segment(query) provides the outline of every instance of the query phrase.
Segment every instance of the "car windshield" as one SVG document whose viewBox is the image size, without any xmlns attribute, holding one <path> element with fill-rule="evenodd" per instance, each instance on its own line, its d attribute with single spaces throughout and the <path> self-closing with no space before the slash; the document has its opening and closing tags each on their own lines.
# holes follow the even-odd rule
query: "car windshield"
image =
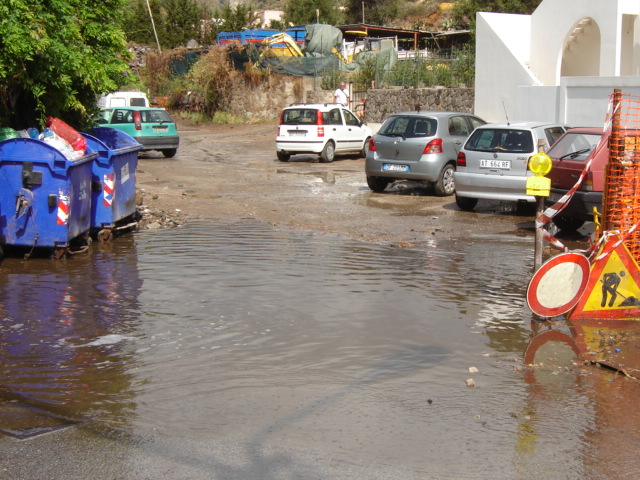
<svg viewBox="0 0 640 480">
<path fill-rule="evenodd" d="M 284 111 L 282 119 L 282 124 L 315 124 L 317 116 L 317 109 L 299 108 L 293 109 L 288 109 Z"/>
<path fill-rule="evenodd" d="M 585 161 L 597 145 L 600 139 L 601 135 L 596 133 L 579 133 L 569 132 L 555 143 L 551 149 L 547 153 L 551 158 L 561 160 L 565 159 L 579 161 Z"/>
<path fill-rule="evenodd" d="M 475 151 L 497 152 L 520 153 L 529 153 L 533 151 L 533 140 L 531 132 L 527 130 L 522 130 L 502 128 L 483 128 L 476 129 L 467 142 L 464 149 Z"/>
<path fill-rule="evenodd" d="M 388 119 L 381 127 L 377 134 L 388 136 L 401 136 L 405 138 L 427 137 L 435 135 L 437 128 L 437 120 L 434 118 L 410 116 L 393 116 Z"/>
</svg>

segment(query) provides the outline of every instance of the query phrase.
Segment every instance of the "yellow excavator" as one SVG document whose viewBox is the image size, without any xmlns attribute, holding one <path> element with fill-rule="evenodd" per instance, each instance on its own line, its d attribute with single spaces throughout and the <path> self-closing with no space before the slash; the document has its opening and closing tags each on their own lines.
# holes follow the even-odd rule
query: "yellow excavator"
<svg viewBox="0 0 640 480">
<path fill-rule="evenodd" d="M 280 56 L 303 57 L 304 54 L 297 42 L 287 33 L 282 32 L 265 38 L 262 42 L 262 45 L 266 47 L 260 55 L 260 59 L 266 56 Z M 339 57 L 342 62 L 349 63 L 342 55 L 336 47 L 332 47 L 331 52 Z M 274 47 L 272 45 L 281 44 L 284 43 L 286 47 Z"/>
<path fill-rule="evenodd" d="M 270 47 L 276 44 L 284 43 L 286 47 L 273 47 L 269 49 L 274 56 L 284 56 L 303 57 L 304 55 L 300 47 L 294 39 L 289 35 L 283 32 L 265 38 L 262 42 L 262 45 Z"/>
</svg>

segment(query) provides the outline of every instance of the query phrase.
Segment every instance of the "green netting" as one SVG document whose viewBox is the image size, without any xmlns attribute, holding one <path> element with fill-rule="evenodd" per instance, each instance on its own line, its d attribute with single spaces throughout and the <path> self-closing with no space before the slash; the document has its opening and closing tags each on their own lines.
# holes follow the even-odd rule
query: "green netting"
<svg viewBox="0 0 640 480">
<path fill-rule="evenodd" d="M 182 76 L 186 74 L 189 70 L 193 63 L 194 63 L 198 60 L 200 56 L 207 53 L 209 49 L 199 49 L 184 52 L 184 55 L 180 58 L 172 58 L 170 61 L 170 69 L 173 74 L 178 76 Z"/>
<path fill-rule="evenodd" d="M 370 61 L 375 63 L 377 70 L 387 71 L 392 70 L 398 61 L 398 55 L 396 50 L 392 48 L 385 49 L 374 51 L 366 51 L 359 54 L 354 58 L 354 62 L 360 66 L 363 66 Z"/>
<path fill-rule="evenodd" d="M 260 63 L 262 68 L 269 69 L 276 73 L 285 73 L 300 76 L 321 76 L 323 72 L 335 70 L 339 68 L 340 60 L 334 54 L 329 56 L 286 57 L 285 56 L 277 57 L 271 57 L 262 59 Z"/>
<path fill-rule="evenodd" d="M 337 55 L 319 56 L 291 57 L 283 56 L 262 58 L 260 61 L 260 67 L 278 73 L 283 73 L 300 76 L 322 76 L 327 72 L 335 71 L 352 72 L 358 71 L 366 63 L 370 61 L 374 62 L 377 70 L 386 71 L 391 70 L 397 62 L 397 54 L 394 49 L 387 49 L 376 51 L 364 52 L 358 55 L 352 63 L 346 63 L 341 61 Z"/>
<path fill-rule="evenodd" d="M 330 25 L 314 24 L 306 26 L 306 30 L 304 50 L 307 54 L 322 56 L 327 56 L 333 54 L 332 49 L 340 50 L 342 45 L 343 37 L 342 31 Z"/>
</svg>

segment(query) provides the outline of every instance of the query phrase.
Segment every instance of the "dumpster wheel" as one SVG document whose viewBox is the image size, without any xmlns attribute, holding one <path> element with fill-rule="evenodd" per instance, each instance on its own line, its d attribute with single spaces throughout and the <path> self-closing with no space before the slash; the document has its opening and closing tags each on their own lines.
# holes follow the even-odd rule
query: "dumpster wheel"
<svg viewBox="0 0 640 480">
<path fill-rule="evenodd" d="M 107 242 L 113 240 L 114 235 L 112 230 L 108 228 L 107 228 L 100 230 L 97 235 L 97 239 L 101 242 Z"/>
</svg>

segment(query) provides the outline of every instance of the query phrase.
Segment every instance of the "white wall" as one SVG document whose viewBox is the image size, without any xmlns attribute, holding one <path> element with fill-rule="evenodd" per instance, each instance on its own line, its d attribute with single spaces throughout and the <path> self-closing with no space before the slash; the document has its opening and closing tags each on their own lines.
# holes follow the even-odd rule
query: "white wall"
<svg viewBox="0 0 640 480">
<path fill-rule="evenodd" d="M 614 88 L 621 88 L 624 93 L 640 94 L 640 0 L 543 0 L 532 16 L 478 12 L 477 17 L 475 103 L 474 113 L 490 121 L 505 120 L 505 106 L 510 120 L 524 120 L 557 121 L 571 125 L 602 126 L 609 98 Z"/>
<path fill-rule="evenodd" d="M 563 78 L 560 88 L 560 116 L 558 120 L 573 126 L 589 126 L 602 127 L 604 124 L 610 96 L 616 88 L 621 89 L 625 94 L 640 95 L 640 77 L 627 77 L 569 77 Z"/>
<path fill-rule="evenodd" d="M 522 120 L 527 120 L 545 122 L 555 122 L 560 121 L 557 114 L 560 101 L 560 87 L 556 86 L 522 86 L 516 88 L 516 111 L 512 114 Z"/>
<path fill-rule="evenodd" d="M 527 66 L 529 47 L 530 17 L 526 15 L 498 14 L 493 13 L 478 13 L 476 19 L 477 37 L 476 42 L 475 113 L 488 121 L 500 121 L 505 119 L 505 109 L 515 116 L 516 108 L 516 86 L 521 85 L 534 85 L 539 83 Z"/>
</svg>

